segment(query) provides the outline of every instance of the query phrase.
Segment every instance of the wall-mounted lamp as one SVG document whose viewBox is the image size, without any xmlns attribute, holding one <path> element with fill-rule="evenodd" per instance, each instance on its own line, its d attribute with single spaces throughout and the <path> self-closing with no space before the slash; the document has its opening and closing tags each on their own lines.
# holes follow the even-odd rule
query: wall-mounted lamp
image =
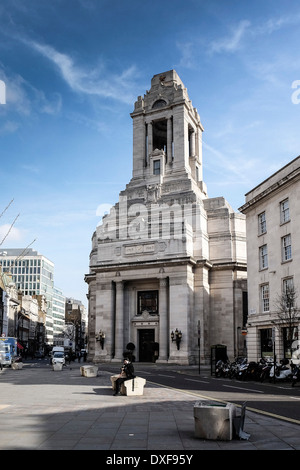
<svg viewBox="0 0 300 470">
<path fill-rule="evenodd" d="M 174 334 L 173 330 L 171 333 L 171 339 L 173 343 L 174 339 L 176 342 L 177 348 L 179 351 L 180 347 L 180 343 L 182 338 L 182 334 L 181 331 L 178 331 L 177 327 Z"/>
<path fill-rule="evenodd" d="M 99 341 L 102 349 L 103 349 L 105 337 L 105 334 L 101 329 L 98 334 L 97 336 L 96 334 L 96 341 Z"/>
</svg>

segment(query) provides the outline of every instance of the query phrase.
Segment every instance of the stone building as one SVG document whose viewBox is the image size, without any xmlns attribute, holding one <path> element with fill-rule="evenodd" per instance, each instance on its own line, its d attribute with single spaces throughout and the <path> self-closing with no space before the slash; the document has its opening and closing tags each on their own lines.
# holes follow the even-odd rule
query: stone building
<svg viewBox="0 0 300 470">
<path fill-rule="evenodd" d="M 300 321 L 299 309 L 300 305 L 300 262 L 299 240 L 300 218 L 300 155 L 246 194 L 246 202 L 240 209 L 246 216 L 248 264 L 248 287 L 249 311 L 247 329 L 247 344 L 248 358 L 255 361 L 262 357 L 270 356 L 273 358 L 275 352 L 278 359 L 289 358 L 295 353 L 294 359 L 300 359 L 299 352 L 298 332 Z M 288 295 L 293 295 L 291 310 L 282 308 L 282 303 L 288 304 Z"/>
<path fill-rule="evenodd" d="M 89 358 L 95 362 L 121 361 L 125 350 L 131 347 L 136 361 L 153 361 L 186 364 L 196 364 L 200 355 L 202 364 L 210 362 L 211 345 L 226 344 L 228 356 L 232 358 L 243 346 L 241 328 L 245 325 L 246 261 L 245 215 L 235 212 L 223 197 L 209 198 L 203 178 L 202 163 L 202 137 L 203 129 L 198 112 L 192 105 L 185 87 L 175 70 L 153 76 L 150 90 L 136 101 L 131 115 L 133 123 L 133 166 L 132 177 L 124 190 L 120 192 L 119 199 L 93 234 L 89 273 L 84 277 L 89 287 Z M 106 337 L 98 342 L 100 330 Z"/>
</svg>

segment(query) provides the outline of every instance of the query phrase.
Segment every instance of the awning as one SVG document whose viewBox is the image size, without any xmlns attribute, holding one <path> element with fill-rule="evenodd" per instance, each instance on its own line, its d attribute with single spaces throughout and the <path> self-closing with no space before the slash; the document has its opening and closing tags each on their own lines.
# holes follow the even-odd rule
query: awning
<svg viewBox="0 0 300 470">
<path fill-rule="evenodd" d="M 24 349 L 24 348 L 18 341 L 17 343 L 17 347 L 20 349 Z"/>
</svg>

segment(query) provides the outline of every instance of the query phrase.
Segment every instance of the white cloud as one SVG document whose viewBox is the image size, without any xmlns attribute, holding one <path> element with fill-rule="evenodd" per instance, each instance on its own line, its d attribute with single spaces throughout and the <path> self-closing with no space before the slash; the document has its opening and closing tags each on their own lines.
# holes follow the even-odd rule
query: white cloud
<svg viewBox="0 0 300 470">
<path fill-rule="evenodd" d="M 252 30 L 253 34 L 257 35 L 258 34 L 270 34 L 286 26 L 297 25 L 300 21 L 300 14 L 295 14 L 291 16 L 288 16 L 288 15 L 275 18 L 269 18 L 266 22 L 259 26 L 258 26 Z"/>
<path fill-rule="evenodd" d="M 133 81 L 136 77 L 137 71 L 135 66 L 127 67 L 122 73 L 117 75 L 110 73 L 108 79 L 103 75 L 104 67 L 100 65 L 92 70 L 81 67 L 75 64 L 73 60 L 69 55 L 61 53 L 50 46 L 31 41 L 26 41 L 27 44 L 40 53 L 56 66 L 65 81 L 73 91 L 80 93 L 102 97 L 112 98 L 127 103 L 132 103 L 136 86 Z"/>
<path fill-rule="evenodd" d="M 238 25 L 232 32 L 230 36 L 213 41 L 210 46 L 210 52 L 217 53 L 225 51 L 229 52 L 233 52 L 240 48 L 241 44 L 243 38 L 250 28 L 251 24 L 248 20 L 242 20 Z"/>
<path fill-rule="evenodd" d="M 47 98 L 44 92 L 38 89 L 33 86 L 21 76 L 7 73 L 2 69 L 0 67 L 0 78 L 6 83 L 6 104 L 2 106 L 0 110 L 2 115 L 14 114 L 25 119 L 34 113 L 57 114 L 61 108 L 61 97 L 59 93 L 54 93 L 51 98 Z M 20 125 L 17 122 L 9 120 L 0 127 L 0 133 L 10 133 L 16 131 Z"/>
<path fill-rule="evenodd" d="M 0 226 L 0 244 L 2 244 L 5 240 L 5 243 L 11 242 L 18 241 L 22 239 L 22 231 L 15 227 L 11 227 L 11 225 L 9 224 L 4 224 Z"/>
<path fill-rule="evenodd" d="M 247 36 L 253 40 L 254 38 L 271 34 L 285 27 L 296 25 L 300 23 L 300 14 L 295 14 L 292 16 L 284 16 L 269 18 L 263 23 L 255 25 L 248 20 L 242 20 L 231 30 L 231 34 L 225 37 L 212 41 L 209 48 L 209 53 L 234 52 L 242 47 L 242 42 Z"/>
<path fill-rule="evenodd" d="M 0 127 L 0 134 L 8 134 L 13 133 L 19 128 L 19 124 L 17 122 L 11 121 L 10 120 L 5 122 Z"/>
<path fill-rule="evenodd" d="M 188 68 L 193 69 L 195 65 L 195 55 L 193 50 L 194 46 L 193 42 L 189 42 L 181 43 L 177 42 L 176 45 L 179 50 L 181 54 L 181 58 L 179 64 L 178 63 L 179 66 Z"/>
</svg>

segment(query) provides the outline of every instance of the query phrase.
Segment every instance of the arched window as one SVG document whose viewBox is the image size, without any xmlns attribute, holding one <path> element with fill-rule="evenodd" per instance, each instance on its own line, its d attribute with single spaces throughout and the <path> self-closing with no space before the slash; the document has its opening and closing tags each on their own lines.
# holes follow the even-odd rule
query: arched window
<svg viewBox="0 0 300 470">
<path fill-rule="evenodd" d="M 152 107 L 152 109 L 160 108 L 166 106 L 166 104 L 167 104 L 165 100 L 161 99 L 160 99 L 156 101 L 155 101 Z"/>
</svg>

